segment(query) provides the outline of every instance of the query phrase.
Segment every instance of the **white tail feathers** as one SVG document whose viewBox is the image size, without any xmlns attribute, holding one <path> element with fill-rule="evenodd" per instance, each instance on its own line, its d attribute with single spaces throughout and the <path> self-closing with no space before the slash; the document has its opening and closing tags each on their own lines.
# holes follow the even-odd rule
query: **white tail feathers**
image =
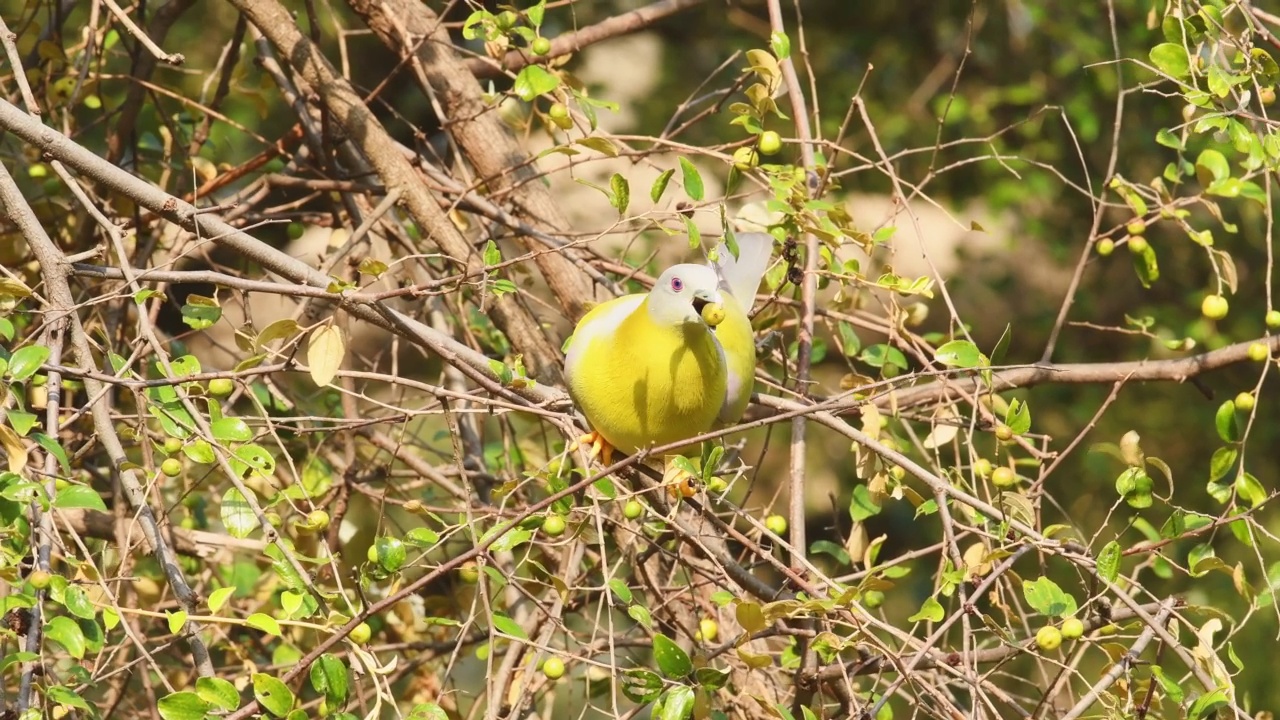
<svg viewBox="0 0 1280 720">
<path fill-rule="evenodd" d="M 717 259 L 712 265 L 717 273 L 721 288 L 726 289 L 736 298 L 746 311 L 750 311 L 761 280 L 768 267 L 773 248 L 773 237 L 765 233 L 752 232 L 735 234 L 736 240 L 739 250 L 739 257 L 735 259 L 725 246 L 721 246 Z"/>
</svg>

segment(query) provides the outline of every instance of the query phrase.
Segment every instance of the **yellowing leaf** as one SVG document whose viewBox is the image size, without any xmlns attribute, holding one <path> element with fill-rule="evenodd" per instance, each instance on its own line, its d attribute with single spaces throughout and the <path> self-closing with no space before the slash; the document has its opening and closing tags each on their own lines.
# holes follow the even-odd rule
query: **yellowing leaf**
<svg viewBox="0 0 1280 720">
<path fill-rule="evenodd" d="M 327 323 L 312 332 L 309 341 L 307 358 L 311 376 L 316 385 L 324 388 L 334 379 L 341 364 L 345 351 L 344 343 L 339 328 Z"/>
<path fill-rule="evenodd" d="M 0 448 L 3 448 L 7 457 L 9 471 L 15 473 L 21 473 L 27 464 L 28 456 L 27 451 L 17 434 L 6 425 L 0 425 Z"/>
</svg>

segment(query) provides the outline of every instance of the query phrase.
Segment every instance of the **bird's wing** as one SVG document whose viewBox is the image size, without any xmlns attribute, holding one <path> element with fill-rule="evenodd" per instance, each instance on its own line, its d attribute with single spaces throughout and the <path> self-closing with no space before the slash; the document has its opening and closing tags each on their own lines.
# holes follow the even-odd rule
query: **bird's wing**
<svg viewBox="0 0 1280 720">
<path fill-rule="evenodd" d="M 773 237 L 765 233 L 737 233 L 736 238 L 740 254 L 736 259 L 724 247 L 713 265 L 720 280 L 720 286 L 737 298 L 746 312 L 750 312 L 760 282 L 768 266 L 773 247 Z"/>
<path fill-rule="evenodd" d="M 631 294 L 602 303 L 591 310 L 580 320 L 567 344 L 565 367 L 565 374 L 567 378 L 572 376 L 592 340 L 612 333 L 625 318 L 635 311 L 646 296 L 645 294 Z"/>
</svg>

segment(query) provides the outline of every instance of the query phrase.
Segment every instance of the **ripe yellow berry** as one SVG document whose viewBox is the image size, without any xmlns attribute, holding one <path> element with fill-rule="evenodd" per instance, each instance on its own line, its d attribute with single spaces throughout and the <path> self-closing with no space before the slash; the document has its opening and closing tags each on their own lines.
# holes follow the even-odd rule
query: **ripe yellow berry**
<svg viewBox="0 0 1280 720">
<path fill-rule="evenodd" d="M 788 524 L 787 519 L 780 515 L 775 514 L 768 516 L 765 520 L 765 525 L 768 530 L 776 535 L 781 536 L 788 530 Z"/>
<path fill-rule="evenodd" d="M 713 642 L 718 636 L 718 623 L 713 618 L 703 618 L 699 624 L 699 633 L 702 641 L 707 642 Z"/>
<path fill-rule="evenodd" d="M 1017 477 L 1013 470 L 1006 466 L 1002 466 L 993 470 L 991 476 L 991 480 L 994 485 L 1001 488 L 1014 486 L 1017 481 Z"/>
<path fill-rule="evenodd" d="M 1260 342 L 1254 342 L 1249 345 L 1247 351 L 1249 359 L 1256 362 L 1261 362 L 1266 361 L 1270 355 L 1269 347 L 1264 343 Z"/>
<path fill-rule="evenodd" d="M 1127 240 L 1127 245 L 1131 253 L 1138 255 L 1144 253 L 1150 247 L 1148 241 L 1144 238 L 1140 236 L 1129 236 Z"/>
<path fill-rule="evenodd" d="M 1249 392 L 1241 392 L 1235 397 L 1234 402 L 1236 409 L 1242 412 L 1251 412 L 1255 405 L 1255 398 L 1253 394 Z"/>
<path fill-rule="evenodd" d="M 747 172 L 757 166 L 759 159 L 757 149 L 747 146 L 736 149 L 733 155 L 733 164 L 735 168 L 743 172 Z"/>
<path fill-rule="evenodd" d="M 1215 294 L 1206 296 L 1202 302 L 1201 311 L 1203 316 L 1212 320 L 1219 320 L 1223 318 L 1228 314 L 1229 308 L 1229 304 L 1226 298 L 1220 295 Z"/>
<path fill-rule="evenodd" d="M 1079 618 L 1069 617 L 1062 622 L 1061 631 L 1062 637 L 1068 639 L 1075 639 L 1081 637 L 1084 631 L 1084 624 Z"/>
<path fill-rule="evenodd" d="M 1109 238 L 1104 238 L 1097 243 L 1096 250 L 1099 255 L 1105 257 L 1110 255 L 1113 253 L 1115 245 L 1114 241 Z"/>
</svg>

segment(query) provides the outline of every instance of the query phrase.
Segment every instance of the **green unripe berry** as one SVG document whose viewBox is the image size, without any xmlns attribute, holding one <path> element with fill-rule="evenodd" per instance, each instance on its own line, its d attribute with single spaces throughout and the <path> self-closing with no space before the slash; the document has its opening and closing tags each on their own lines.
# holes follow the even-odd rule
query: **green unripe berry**
<svg viewBox="0 0 1280 720">
<path fill-rule="evenodd" d="M 733 166 L 740 171 L 746 172 L 757 166 L 759 158 L 756 149 L 748 146 L 737 148 L 733 155 Z"/>
<path fill-rule="evenodd" d="M 1070 639 L 1075 639 L 1081 637 L 1084 631 L 1084 624 L 1079 618 L 1069 617 L 1062 622 L 1061 629 L 1061 634 L 1063 638 Z"/>
<path fill-rule="evenodd" d="M 566 105 L 560 102 L 555 102 L 549 107 L 548 114 L 553 120 L 568 119 L 569 117 L 569 111 Z"/>
<path fill-rule="evenodd" d="M 1251 412 L 1255 406 L 1255 398 L 1253 394 L 1249 392 L 1241 392 L 1235 397 L 1234 402 L 1236 409 L 1242 412 Z"/>
<path fill-rule="evenodd" d="M 1146 224 L 1140 217 L 1130 222 L 1126 226 L 1126 231 L 1132 236 L 1139 236 L 1145 234 Z"/>
<path fill-rule="evenodd" d="M 546 56 L 551 50 L 551 41 L 544 37 L 536 37 L 530 45 L 530 49 L 533 54 L 539 56 Z"/>
<path fill-rule="evenodd" d="M 353 628 L 348 637 L 351 641 L 359 645 L 367 643 L 371 638 L 372 632 L 370 626 L 363 622 Z"/>
<path fill-rule="evenodd" d="M 542 671 L 545 677 L 552 680 L 556 680 L 560 678 L 564 675 L 566 669 L 563 660 L 557 657 L 550 657 L 545 660 L 542 665 Z"/>
<path fill-rule="evenodd" d="M 230 394 L 234 389 L 234 382 L 229 378 L 216 378 L 208 381 L 208 390 L 211 395 L 216 396 L 225 396 Z"/>
<path fill-rule="evenodd" d="M 163 447 L 165 452 L 171 455 L 181 451 L 184 445 L 183 441 L 180 438 L 169 437 L 165 439 Z"/>
<path fill-rule="evenodd" d="M 175 477 L 181 474 L 183 467 L 182 462 L 175 458 L 168 458 L 162 462 L 160 470 L 163 474 L 169 477 Z"/>
<path fill-rule="evenodd" d="M 993 469 L 992 464 L 988 459 L 982 458 L 974 462 L 973 467 L 973 472 L 978 477 L 985 478 L 991 475 Z"/>
<path fill-rule="evenodd" d="M 1109 238 L 1104 238 L 1098 242 L 1096 246 L 1096 250 L 1099 255 L 1105 257 L 1110 255 L 1114 252 L 1115 245 L 1114 241 Z"/>
<path fill-rule="evenodd" d="M 1051 651 L 1056 649 L 1061 645 L 1063 637 L 1061 631 L 1057 628 L 1051 625 L 1042 627 L 1036 634 L 1036 642 L 1039 648 L 1046 651 Z"/>
<path fill-rule="evenodd" d="M 642 514 L 644 509 L 642 504 L 636 500 L 629 500 L 625 505 L 623 511 L 624 517 L 631 520 L 639 518 Z"/>
<path fill-rule="evenodd" d="M 1280 328 L 1280 310 L 1270 310 L 1265 317 L 1265 323 L 1268 328 L 1273 329 Z"/>
<path fill-rule="evenodd" d="M 567 528 L 567 524 L 563 516 L 556 514 L 545 516 L 541 527 L 543 532 L 552 537 L 557 537 L 563 534 Z"/>
<path fill-rule="evenodd" d="M 1014 436 L 1014 433 L 1010 427 L 1001 423 L 996 429 L 995 432 L 997 439 L 1003 442 L 1008 442 L 1012 440 Z"/>
<path fill-rule="evenodd" d="M 781 139 L 778 133 L 774 131 L 765 131 L 760 134 L 758 141 L 758 147 L 761 154 L 768 156 L 774 155 L 781 149 L 782 145 Z"/>
<path fill-rule="evenodd" d="M 1147 240 L 1140 236 L 1128 236 L 1127 245 L 1131 253 L 1138 255 L 1146 252 L 1149 248 L 1149 244 Z"/>
</svg>

